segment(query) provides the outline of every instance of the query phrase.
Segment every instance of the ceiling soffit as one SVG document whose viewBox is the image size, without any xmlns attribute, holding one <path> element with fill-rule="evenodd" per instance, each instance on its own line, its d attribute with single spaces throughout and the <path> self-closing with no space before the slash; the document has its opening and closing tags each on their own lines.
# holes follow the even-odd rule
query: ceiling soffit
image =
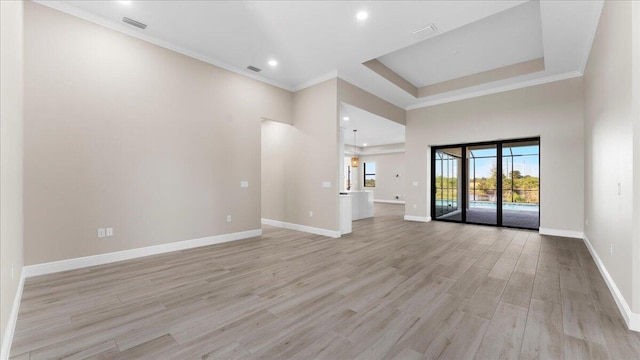
<svg viewBox="0 0 640 360">
<path fill-rule="evenodd" d="M 414 97 L 421 98 L 533 73 L 545 70 L 540 11 L 539 1 L 530 1 L 438 36 L 433 36 L 423 41 L 391 53 L 363 63 L 363 65 Z"/>
</svg>

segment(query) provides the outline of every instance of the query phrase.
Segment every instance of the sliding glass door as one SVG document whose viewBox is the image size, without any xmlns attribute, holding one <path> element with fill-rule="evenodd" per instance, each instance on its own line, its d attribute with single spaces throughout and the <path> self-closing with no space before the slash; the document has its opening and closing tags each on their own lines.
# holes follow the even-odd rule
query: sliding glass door
<svg viewBox="0 0 640 360">
<path fill-rule="evenodd" d="M 466 146 L 468 175 L 467 176 L 467 187 L 469 195 L 466 209 L 466 222 L 473 223 L 491 225 L 497 225 L 497 208 L 496 203 L 498 198 L 497 185 L 497 146 L 493 144 Z"/>
<path fill-rule="evenodd" d="M 502 174 L 503 178 L 502 195 L 502 221 L 504 226 L 523 228 L 538 228 L 539 220 L 539 140 L 507 143 L 502 144 Z"/>
<path fill-rule="evenodd" d="M 461 176 L 462 164 L 462 148 L 458 147 L 444 148 L 440 149 L 435 152 L 435 209 L 434 214 L 437 219 L 461 220 L 462 190 Z"/>
<path fill-rule="evenodd" d="M 490 142 L 432 147 L 432 217 L 437 220 L 532 229 L 539 228 L 539 201 L 540 197 L 539 184 L 539 138 Z"/>
</svg>

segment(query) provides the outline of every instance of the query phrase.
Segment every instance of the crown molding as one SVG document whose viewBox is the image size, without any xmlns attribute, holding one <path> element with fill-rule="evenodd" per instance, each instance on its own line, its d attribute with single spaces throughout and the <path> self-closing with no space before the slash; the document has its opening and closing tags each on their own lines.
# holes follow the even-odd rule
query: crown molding
<svg viewBox="0 0 640 360">
<path fill-rule="evenodd" d="M 334 71 L 330 72 L 314 78 L 308 81 L 302 83 L 294 87 L 290 91 L 296 92 L 323 82 L 338 77 L 338 73 L 337 71 Z"/>
<path fill-rule="evenodd" d="M 579 77 L 581 77 L 584 73 L 577 71 L 573 71 L 565 73 L 544 77 L 496 87 L 452 96 L 434 100 L 429 100 L 408 106 L 405 110 L 413 110 L 426 107 L 478 97 L 488 95 L 524 88 Z"/>
</svg>

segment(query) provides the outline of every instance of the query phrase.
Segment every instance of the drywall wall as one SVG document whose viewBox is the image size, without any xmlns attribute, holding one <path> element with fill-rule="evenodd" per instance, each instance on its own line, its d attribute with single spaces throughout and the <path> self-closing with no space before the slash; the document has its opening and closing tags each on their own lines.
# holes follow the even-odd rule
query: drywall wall
<svg viewBox="0 0 640 360">
<path fill-rule="evenodd" d="M 632 296 L 633 300 L 631 306 L 633 312 L 640 313 L 640 2 L 632 2 L 632 76 L 633 140 L 634 145 L 633 182 L 634 209 L 633 212 L 633 236 L 632 269 L 633 283 Z"/>
<path fill-rule="evenodd" d="M 339 231 L 338 213 L 338 193 L 341 189 L 342 183 L 341 166 L 344 160 L 340 144 L 339 112 L 338 103 L 342 101 L 379 115 L 401 123 L 405 122 L 405 111 L 340 79 L 335 78 L 296 92 L 293 96 L 293 113 L 291 126 L 270 121 L 264 121 L 262 125 L 262 217 L 265 219 L 333 231 Z M 331 188 L 323 187 L 323 183 L 331 183 Z"/>
<path fill-rule="evenodd" d="M 287 189 L 286 166 L 289 152 L 289 140 L 293 134 L 293 126 L 269 120 L 266 120 L 262 122 L 261 147 L 261 213 L 262 218 L 266 219 L 282 221 L 286 222 L 285 199 Z"/>
<path fill-rule="evenodd" d="M 405 110 L 394 105 L 344 80 L 338 79 L 337 83 L 338 89 L 338 93 L 337 94 L 339 102 L 344 102 L 359 108 L 387 119 L 404 125 L 406 122 L 406 112 Z"/>
<path fill-rule="evenodd" d="M 293 100 L 293 127 L 283 129 L 287 132 L 285 166 L 285 220 L 273 219 L 290 223 L 334 231 L 339 231 L 339 194 L 338 117 L 337 80 L 335 78 L 294 93 Z M 331 183 L 329 188 L 322 187 L 324 182 Z"/>
<path fill-rule="evenodd" d="M 374 188 L 370 187 L 360 188 L 366 190 L 372 190 L 374 194 L 374 200 L 389 201 L 404 201 L 405 187 L 405 153 L 392 153 L 390 154 L 384 154 L 361 156 L 360 158 L 361 164 L 368 163 L 375 163 L 376 171 L 376 184 Z M 359 184 L 363 184 L 364 174 L 364 165 L 359 167 Z"/>
<path fill-rule="evenodd" d="M 633 156 L 634 148 L 640 145 L 633 140 L 634 128 L 632 98 L 632 25 L 631 2 L 605 2 L 584 75 L 585 151 L 585 222 L 585 234 L 595 249 L 628 304 L 632 303 L 632 285 L 634 280 L 632 274 L 633 251 L 632 238 L 633 191 L 639 189 L 633 189 Z M 639 124 L 636 118 L 635 125 Z M 636 284 L 640 279 L 635 279 Z"/>
<path fill-rule="evenodd" d="M 540 158 L 541 192 L 540 227 L 581 234 L 583 230 L 583 119 L 582 78 L 576 78 L 542 85 L 407 111 L 406 146 L 406 215 L 424 218 L 430 217 L 430 146 L 541 136 Z"/>
<path fill-rule="evenodd" d="M 260 229 L 261 117 L 292 123 L 292 93 L 233 73 L 32 2 L 25 3 L 25 157 L 24 161 L 25 213 L 25 264 L 35 264 L 256 229 Z M 96 238 L 96 228 L 114 228 L 114 237 Z M 248 181 L 249 187 L 240 188 L 241 181 Z M 227 222 L 227 215 L 232 215 L 232 222 Z"/>
<path fill-rule="evenodd" d="M 2 1 L 0 5 L 0 278 L 0 341 L 5 339 L 7 327 L 18 288 L 23 266 L 23 1 L 12 2 Z M 2 356 L 6 356 L 7 345 L 3 341 Z"/>
</svg>

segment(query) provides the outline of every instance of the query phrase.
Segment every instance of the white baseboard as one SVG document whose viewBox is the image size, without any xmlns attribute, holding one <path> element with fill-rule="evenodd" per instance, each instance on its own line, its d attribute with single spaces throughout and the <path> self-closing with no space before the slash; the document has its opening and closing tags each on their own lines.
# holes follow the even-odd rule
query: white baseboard
<svg viewBox="0 0 640 360">
<path fill-rule="evenodd" d="M 315 234 L 335 238 L 341 238 L 341 232 L 327 229 L 312 227 L 303 225 L 284 222 L 281 221 L 262 218 L 262 224 L 283 228 L 293 230 Z"/>
<path fill-rule="evenodd" d="M 632 312 L 630 308 L 610 274 L 608 272 L 604 264 L 586 235 L 584 235 L 583 240 L 596 264 L 608 287 L 627 325 L 630 330 L 640 332 L 640 314 Z"/>
<path fill-rule="evenodd" d="M 397 204 L 405 204 L 405 201 L 397 200 L 388 200 L 378 199 L 374 199 L 374 202 L 382 203 Z"/>
<path fill-rule="evenodd" d="M 220 235 L 190 240 L 176 242 L 152 246 L 121 251 L 64 260 L 46 263 L 25 266 L 23 270 L 24 277 L 30 277 L 87 267 L 110 263 L 164 253 L 227 242 L 237 240 L 261 236 L 263 230 L 257 229 L 247 231 Z"/>
<path fill-rule="evenodd" d="M 0 359 L 4 360 L 8 359 L 17 321 L 19 310 L 20 303 L 23 291 L 25 278 L 25 273 L 23 268 L 18 286 L 9 317 L 7 321 L 7 325 L 5 331 L 2 341 L 0 352 Z"/>
<path fill-rule="evenodd" d="M 408 221 L 425 222 L 429 222 L 431 221 L 431 217 L 423 217 L 417 216 L 405 215 L 404 218 L 404 220 Z"/>
<path fill-rule="evenodd" d="M 556 229 L 544 228 L 540 227 L 539 230 L 539 234 L 542 235 L 546 235 L 564 237 L 582 239 L 584 238 L 584 233 L 579 231 L 562 230 Z"/>
</svg>

